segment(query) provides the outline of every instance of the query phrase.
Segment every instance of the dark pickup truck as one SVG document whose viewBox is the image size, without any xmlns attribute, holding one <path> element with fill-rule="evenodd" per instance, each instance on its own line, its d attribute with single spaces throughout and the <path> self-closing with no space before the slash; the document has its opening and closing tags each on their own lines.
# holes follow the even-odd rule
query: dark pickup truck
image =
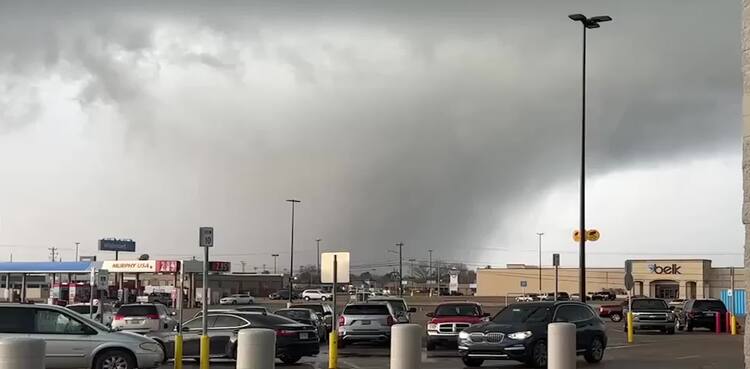
<svg viewBox="0 0 750 369">
<path fill-rule="evenodd" d="M 652 298 L 637 298 L 632 300 L 631 304 L 633 315 L 633 330 L 657 330 L 667 334 L 674 334 L 677 326 L 675 315 L 668 305 L 665 300 Z M 627 319 L 623 330 L 627 331 Z M 627 313 L 627 306 L 625 306 L 624 312 Z"/>
</svg>

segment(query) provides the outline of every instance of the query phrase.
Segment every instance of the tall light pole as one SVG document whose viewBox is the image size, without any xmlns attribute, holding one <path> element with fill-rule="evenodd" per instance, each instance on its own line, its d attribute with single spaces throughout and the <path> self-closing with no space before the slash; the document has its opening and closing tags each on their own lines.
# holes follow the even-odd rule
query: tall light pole
<svg viewBox="0 0 750 369">
<path fill-rule="evenodd" d="M 291 303 L 293 300 L 293 282 L 294 266 L 293 262 L 294 258 L 294 224 L 295 216 L 294 218 L 296 204 L 301 202 L 300 200 L 292 199 L 285 200 L 291 204 L 291 227 L 290 250 L 290 265 L 289 288 L 289 302 Z"/>
<path fill-rule="evenodd" d="M 76 246 L 75 253 L 75 260 L 73 261 L 79 261 L 79 248 L 80 242 L 75 242 L 75 248 Z"/>
<path fill-rule="evenodd" d="M 574 21 L 581 22 L 582 26 L 582 96 L 581 135 L 581 160 L 580 183 L 580 215 L 579 232 L 580 236 L 579 249 L 579 284 L 581 301 L 586 302 L 586 280 L 585 247 L 586 239 L 585 216 L 585 151 L 586 129 L 586 33 L 587 29 L 593 29 L 601 27 L 599 23 L 611 21 L 612 17 L 605 15 L 588 18 L 581 14 L 573 14 L 568 17 Z"/>
<path fill-rule="evenodd" d="M 403 266 L 402 249 L 404 244 L 401 241 L 400 243 L 396 243 L 396 246 L 400 249 L 398 250 L 399 256 L 399 287 L 398 292 L 399 290 L 399 296 L 403 296 Z"/>
<path fill-rule="evenodd" d="M 539 241 L 539 292 L 542 292 L 542 236 L 545 234 L 540 232 L 541 233 L 536 233 L 538 237 Z"/>
<path fill-rule="evenodd" d="M 320 262 L 321 257 L 320 252 L 320 243 L 323 239 L 319 238 L 317 240 L 316 238 L 317 258 L 317 271 L 319 275 L 318 283 L 322 283 L 321 276 L 322 278 Z"/>
<path fill-rule="evenodd" d="M 428 250 L 429 256 L 429 260 L 428 277 L 428 281 L 432 276 L 432 256 L 433 250 L 431 249 Z M 430 295 L 432 292 L 432 287 L 430 287 L 429 292 L 430 290 Z M 427 283 L 427 280 L 426 281 Z"/>
<path fill-rule="evenodd" d="M 274 274 L 277 274 L 277 259 L 279 256 L 279 254 L 272 254 L 271 256 L 273 257 L 274 261 Z"/>
</svg>

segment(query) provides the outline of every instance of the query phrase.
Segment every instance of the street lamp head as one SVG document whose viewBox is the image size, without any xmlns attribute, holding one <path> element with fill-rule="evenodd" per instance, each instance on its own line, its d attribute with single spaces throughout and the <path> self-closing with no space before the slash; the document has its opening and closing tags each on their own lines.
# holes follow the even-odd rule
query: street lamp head
<svg viewBox="0 0 750 369">
<path fill-rule="evenodd" d="M 300 200 L 292 199 L 288 199 L 285 201 L 293 203 L 297 203 L 301 202 Z"/>
<path fill-rule="evenodd" d="M 320 242 L 323 240 L 321 238 L 317 238 L 316 241 L 316 242 Z"/>
<path fill-rule="evenodd" d="M 586 19 L 586 17 L 582 14 L 572 14 L 568 16 L 571 20 L 576 21 L 585 21 Z"/>
<path fill-rule="evenodd" d="M 602 16 L 596 16 L 589 19 L 593 22 L 594 22 L 598 23 L 612 21 L 612 19 L 610 16 L 604 15 Z"/>
</svg>

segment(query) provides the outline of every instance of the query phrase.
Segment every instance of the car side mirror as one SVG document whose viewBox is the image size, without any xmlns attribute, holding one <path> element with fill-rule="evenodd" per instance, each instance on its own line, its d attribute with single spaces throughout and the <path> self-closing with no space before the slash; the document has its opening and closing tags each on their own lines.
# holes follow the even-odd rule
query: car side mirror
<svg viewBox="0 0 750 369">
<path fill-rule="evenodd" d="M 489 313 L 484 313 L 483 312 L 482 317 L 489 317 L 492 315 Z"/>
<path fill-rule="evenodd" d="M 417 311 L 416 308 L 412 307 L 408 309 L 408 312 L 411 313 L 415 313 Z"/>
<path fill-rule="evenodd" d="M 430 312 L 425 315 L 430 318 L 434 318 L 435 316 L 436 315 L 432 312 Z"/>
</svg>

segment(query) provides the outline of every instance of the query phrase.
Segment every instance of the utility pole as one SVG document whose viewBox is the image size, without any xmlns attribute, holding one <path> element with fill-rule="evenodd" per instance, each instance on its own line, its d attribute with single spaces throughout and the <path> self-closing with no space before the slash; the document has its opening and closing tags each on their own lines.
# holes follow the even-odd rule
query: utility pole
<svg viewBox="0 0 750 369">
<path fill-rule="evenodd" d="M 542 292 L 542 237 L 545 233 L 537 233 L 537 234 L 539 241 L 539 268 L 538 266 L 539 272 L 539 292 Z"/>
<path fill-rule="evenodd" d="M 428 282 L 432 277 L 432 271 L 433 273 L 432 266 L 432 255 L 433 251 L 434 250 L 430 249 L 428 251 L 429 254 L 428 275 L 426 282 Z M 432 288 L 432 287 L 430 287 L 429 291 L 431 296 Z"/>
<path fill-rule="evenodd" d="M 293 265 L 294 257 L 294 218 L 295 208 L 296 204 L 301 202 L 300 200 L 292 199 L 285 200 L 291 204 L 291 226 L 290 249 L 290 263 L 289 288 L 289 302 L 292 303 L 294 278 L 293 276 L 294 272 L 294 263 Z"/>
<path fill-rule="evenodd" d="M 242 273 L 245 273 L 246 262 L 244 261 L 240 261 L 241 265 L 241 269 Z"/>
<path fill-rule="evenodd" d="M 414 279 L 414 262 L 417 260 L 413 258 L 408 259 L 408 260 L 410 263 L 410 276 L 413 281 Z"/>
<path fill-rule="evenodd" d="M 279 256 L 279 254 L 272 254 L 271 256 L 273 257 L 274 261 L 273 273 L 276 274 L 277 274 L 277 259 Z"/>
<path fill-rule="evenodd" d="M 265 274 L 267 269 L 266 266 L 265 262 L 263 265 L 262 263 L 262 273 Z"/>
<path fill-rule="evenodd" d="M 440 261 L 438 260 L 436 260 L 437 278 L 437 292 L 438 296 L 441 296 L 441 291 L 440 286 L 441 288 L 440 281 Z"/>
<path fill-rule="evenodd" d="M 396 243 L 396 245 L 399 249 L 399 290 L 399 296 L 403 296 L 403 266 L 402 249 L 404 244 L 401 241 L 400 243 Z"/>
<path fill-rule="evenodd" d="M 75 242 L 75 260 L 73 261 L 79 261 L 79 248 L 80 242 Z"/>
<path fill-rule="evenodd" d="M 318 283 L 322 283 L 321 276 L 321 270 L 320 261 L 321 257 L 320 252 L 320 243 L 322 240 L 321 238 L 317 238 L 316 241 L 317 257 L 316 255 L 317 261 L 317 271 L 319 275 L 318 282 Z"/>
<path fill-rule="evenodd" d="M 50 250 L 50 255 L 52 263 L 53 262 L 55 262 L 57 257 L 57 250 L 59 250 L 55 247 L 51 247 L 47 249 Z"/>
</svg>

